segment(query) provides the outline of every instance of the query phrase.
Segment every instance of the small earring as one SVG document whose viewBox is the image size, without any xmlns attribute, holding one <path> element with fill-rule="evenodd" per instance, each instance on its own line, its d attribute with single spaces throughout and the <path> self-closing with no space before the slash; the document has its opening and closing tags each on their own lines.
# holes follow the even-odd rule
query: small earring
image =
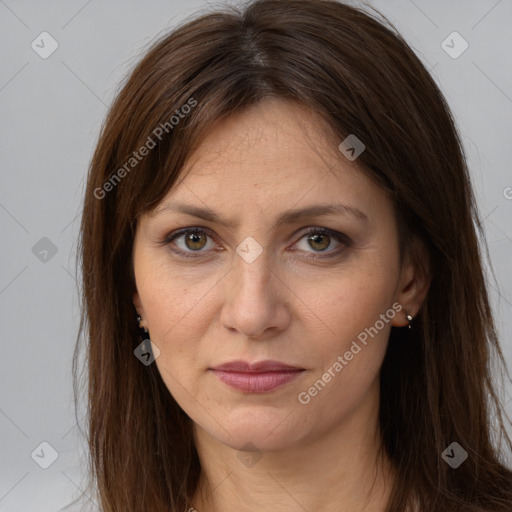
<svg viewBox="0 0 512 512">
<path fill-rule="evenodd" d="M 137 323 L 139 324 L 139 328 L 143 330 L 146 334 L 148 333 L 148 329 L 147 328 L 140 325 L 141 320 L 142 320 L 140 315 L 137 315 Z"/>
<path fill-rule="evenodd" d="M 408 328 L 411 329 L 412 329 L 412 323 L 413 317 L 411 315 L 407 315 L 407 319 L 409 323 L 408 324 Z"/>
</svg>

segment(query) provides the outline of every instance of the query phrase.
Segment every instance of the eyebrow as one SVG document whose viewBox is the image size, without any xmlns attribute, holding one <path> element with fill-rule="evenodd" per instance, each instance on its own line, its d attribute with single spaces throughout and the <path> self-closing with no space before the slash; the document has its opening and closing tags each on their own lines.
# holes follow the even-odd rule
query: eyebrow
<svg viewBox="0 0 512 512">
<path fill-rule="evenodd" d="M 297 223 L 303 219 L 335 214 L 349 215 L 361 221 L 368 222 L 368 216 L 360 210 L 352 206 L 344 204 L 324 204 L 322 205 L 315 205 L 299 209 L 294 209 L 284 212 L 277 218 L 276 225 L 278 227 L 287 224 Z M 178 202 L 168 202 L 157 208 L 154 215 L 159 215 L 168 212 L 184 213 L 196 217 L 231 228 L 235 227 L 236 223 L 232 220 L 223 219 L 222 217 L 210 208 L 205 208 Z"/>
</svg>

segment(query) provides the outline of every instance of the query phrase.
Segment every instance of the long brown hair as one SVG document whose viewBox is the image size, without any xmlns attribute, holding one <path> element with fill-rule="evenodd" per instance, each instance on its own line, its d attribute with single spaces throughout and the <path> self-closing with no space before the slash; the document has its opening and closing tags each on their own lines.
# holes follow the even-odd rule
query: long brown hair
<svg viewBox="0 0 512 512">
<path fill-rule="evenodd" d="M 423 511 L 510 511 L 512 507 L 512 472 L 506 468 L 493 437 L 498 434 L 507 448 L 512 449 L 491 371 L 493 360 L 505 366 L 494 325 L 483 270 L 478 235 L 485 242 L 460 139 L 444 97 L 419 59 L 385 18 L 330 0 L 254 0 L 241 10 L 227 7 L 186 22 L 152 45 L 125 82 L 106 118 L 90 165 L 81 228 L 79 264 L 83 275 L 83 318 L 74 358 L 75 392 L 79 395 L 78 359 L 80 347 L 86 352 L 90 489 L 96 489 L 103 512 L 186 511 L 202 471 L 192 437 L 192 423 L 167 390 L 155 364 L 144 366 L 133 354 L 141 340 L 132 299 L 135 289 L 131 256 L 138 216 L 153 209 L 176 183 L 185 162 L 214 123 L 269 96 L 293 99 L 323 117 L 339 141 L 354 133 L 367 147 L 358 159 L 361 170 L 392 194 L 398 216 L 401 249 L 408 250 L 412 235 L 420 236 L 428 250 L 431 270 L 430 291 L 414 323 L 413 335 L 393 327 L 382 369 L 380 423 L 383 445 L 397 474 L 387 511 L 408 511 L 414 502 Z M 468 453 L 467 461 L 453 470 L 440 455 L 454 441 Z"/>
</svg>

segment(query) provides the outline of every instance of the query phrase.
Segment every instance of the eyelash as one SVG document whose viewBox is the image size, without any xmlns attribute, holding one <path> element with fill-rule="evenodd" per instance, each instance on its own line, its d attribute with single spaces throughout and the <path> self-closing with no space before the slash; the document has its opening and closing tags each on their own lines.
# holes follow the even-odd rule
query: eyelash
<svg viewBox="0 0 512 512">
<path fill-rule="evenodd" d="M 340 249 L 335 250 L 325 254 L 319 253 L 305 257 L 314 260 L 332 258 L 342 253 L 346 248 L 350 246 L 352 242 L 345 234 L 326 228 L 319 228 L 313 227 L 304 232 L 299 240 L 310 235 L 315 234 L 326 235 L 334 239 L 343 245 Z M 171 233 L 163 240 L 162 245 L 169 246 L 169 250 L 178 256 L 190 259 L 203 257 L 202 251 L 196 251 L 196 254 L 190 252 L 181 250 L 171 246 L 171 242 L 180 236 L 185 234 L 198 233 L 204 233 L 213 239 L 215 238 L 210 230 L 206 228 L 193 227 L 179 229 Z"/>
</svg>

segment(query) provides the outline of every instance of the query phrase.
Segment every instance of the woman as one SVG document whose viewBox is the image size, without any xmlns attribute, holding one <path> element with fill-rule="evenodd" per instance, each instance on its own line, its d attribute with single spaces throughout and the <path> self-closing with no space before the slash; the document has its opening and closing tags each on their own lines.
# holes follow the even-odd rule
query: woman
<svg viewBox="0 0 512 512">
<path fill-rule="evenodd" d="M 83 212 L 81 250 L 89 388 L 91 473 L 103 511 L 318 511 L 510 511 L 512 506 L 512 472 L 502 464 L 489 419 L 494 412 L 508 448 L 511 444 L 489 370 L 492 355 L 503 361 L 491 314 L 477 240 L 478 215 L 461 144 L 443 95 L 413 52 L 395 31 L 359 9 L 328 0 L 259 0 L 245 7 L 203 15 L 177 28 L 153 46 L 131 74 L 109 112 L 91 164 Z"/>
</svg>

